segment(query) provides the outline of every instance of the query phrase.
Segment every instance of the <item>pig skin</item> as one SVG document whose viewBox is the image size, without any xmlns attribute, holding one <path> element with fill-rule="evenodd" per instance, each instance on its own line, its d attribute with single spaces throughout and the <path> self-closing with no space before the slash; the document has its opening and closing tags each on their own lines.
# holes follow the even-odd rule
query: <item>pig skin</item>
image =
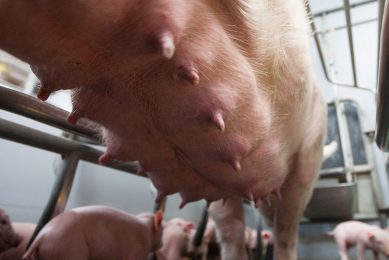
<svg viewBox="0 0 389 260">
<path fill-rule="evenodd" d="M 162 219 L 158 219 L 157 214 L 149 213 L 142 213 L 135 216 L 122 211 L 104 206 L 87 206 L 73 209 L 67 212 L 61 214 L 52 219 L 39 233 L 37 237 L 32 244 L 23 257 L 23 259 L 30 260 L 50 260 L 54 259 L 59 260 L 85 260 L 89 259 L 114 260 L 147 260 L 150 252 L 157 250 L 161 246 L 162 232 Z"/>
<path fill-rule="evenodd" d="M 385 230 L 373 225 L 372 225 L 357 221 L 347 221 L 339 224 L 331 231 L 328 234 L 334 237 L 338 247 L 338 250 L 341 260 L 348 260 L 349 258 L 347 254 L 348 249 L 356 245 L 358 252 L 358 260 L 362 260 L 365 259 L 365 248 L 373 249 L 374 259 L 379 259 L 379 254 L 382 253 L 387 257 L 389 257 L 389 234 Z"/>
<path fill-rule="evenodd" d="M 245 234 L 244 211 L 241 198 L 234 197 L 226 200 L 225 202 L 219 201 L 211 203 L 209 209 L 209 213 L 215 223 L 216 235 L 217 240 L 220 246 L 220 251 L 221 259 L 226 260 L 233 260 L 237 259 L 244 260 L 249 260 L 245 245 Z"/>
<path fill-rule="evenodd" d="M 162 246 L 156 253 L 158 260 L 184 260 L 188 259 L 188 251 L 187 246 L 190 242 L 190 237 L 191 231 L 196 226 L 191 222 L 187 221 L 177 218 L 175 218 L 163 225 Z"/>
<path fill-rule="evenodd" d="M 36 227 L 36 225 L 31 223 L 21 223 L 15 222 L 17 223 L 12 223 L 13 229 L 14 229 L 16 234 L 22 238 L 21 242 L 17 247 L 11 248 L 1 253 L 0 254 L 0 260 L 21 260 L 23 255 L 24 255 L 27 245 Z"/>
<path fill-rule="evenodd" d="M 215 236 L 214 222 L 211 219 L 208 223 L 205 232 L 204 232 L 201 244 L 197 247 L 193 246 L 193 242 L 196 232 L 196 226 L 194 223 L 178 218 L 174 218 L 168 222 L 163 225 L 163 229 L 162 246 L 156 253 L 158 260 L 181 260 L 198 259 L 205 260 L 207 259 L 208 247 L 211 241 Z"/>
<path fill-rule="evenodd" d="M 10 249 L 15 248 L 19 246 L 22 240 L 22 237 L 16 233 L 14 228 L 7 213 L 2 209 L 0 207 L 0 254 Z"/>
<path fill-rule="evenodd" d="M 311 194 L 321 160 L 326 126 L 325 104 L 313 80 L 309 55 L 309 42 L 306 30 L 307 24 L 303 0 L 193 0 L 189 1 L 175 0 L 143 1 L 139 0 L 65 1 L 24 0 L 0 2 L 0 47 L 29 63 L 42 83 L 38 97 L 45 101 L 54 90 L 72 89 L 73 111 L 69 116 L 69 121 L 75 123 L 78 118 L 85 117 L 102 125 L 107 148 L 101 162 L 116 158 L 126 161 L 138 160 L 160 193 L 158 198 L 178 192 L 185 203 L 203 198 L 211 201 L 236 195 L 253 201 L 275 227 L 275 258 L 280 259 L 296 259 L 297 227 L 299 219 Z M 266 205 L 262 202 L 272 200 L 271 192 L 284 197 L 281 201 Z"/>
</svg>

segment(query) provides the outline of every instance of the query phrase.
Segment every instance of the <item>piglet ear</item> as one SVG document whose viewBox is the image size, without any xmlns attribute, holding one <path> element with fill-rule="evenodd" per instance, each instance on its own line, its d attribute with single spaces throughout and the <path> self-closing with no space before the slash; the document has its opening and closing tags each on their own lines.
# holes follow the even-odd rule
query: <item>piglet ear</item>
<svg viewBox="0 0 389 260">
<path fill-rule="evenodd" d="M 371 241 L 375 240 L 375 237 L 373 233 L 374 232 L 368 231 L 367 234 L 369 240 Z"/>
<path fill-rule="evenodd" d="M 155 213 L 154 224 L 154 229 L 156 230 L 160 229 L 162 225 L 163 215 L 162 211 L 160 210 L 159 210 Z"/>
<path fill-rule="evenodd" d="M 269 239 L 270 238 L 270 234 L 266 232 L 265 231 L 262 235 L 263 238 L 265 239 Z"/>
<path fill-rule="evenodd" d="M 189 223 L 184 226 L 184 231 L 187 232 L 188 232 L 195 227 L 193 223 Z"/>
</svg>

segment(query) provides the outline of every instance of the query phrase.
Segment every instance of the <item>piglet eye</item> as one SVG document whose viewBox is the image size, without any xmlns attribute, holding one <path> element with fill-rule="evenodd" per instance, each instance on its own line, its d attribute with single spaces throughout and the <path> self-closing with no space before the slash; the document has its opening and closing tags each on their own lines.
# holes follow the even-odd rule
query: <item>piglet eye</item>
<svg viewBox="0 0 389 260">
<path fill-rule="evenodd" d="M 7 223 L 7 221 L 5 220 L 1 220 L 1 224 L 4 225 L 8 224 Z"/>
</svg>

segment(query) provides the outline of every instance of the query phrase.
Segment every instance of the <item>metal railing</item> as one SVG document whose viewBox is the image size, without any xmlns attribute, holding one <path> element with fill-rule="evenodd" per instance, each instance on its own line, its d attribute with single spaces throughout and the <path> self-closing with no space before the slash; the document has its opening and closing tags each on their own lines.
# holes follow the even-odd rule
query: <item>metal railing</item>
<svg viewBox="0 0 389 260">
<path fill-rule="evenodd" d="M 389 70 L 389 7 L 387 2 L 385 8 L 383 15 L 381 35 L 379 62 L 378 87 L 378 95 L 377 114 L 376 137 L 376 141 L 379 147 L 383 150 L 389 151 L 389 76 L 388 78 Z"/>
<path fill-rule="evenodd" d="M 0 137 L 12 141 L 60 154 L 62 155 L 62 160 L 58 168 L 58 175 L 52 189 L 50 197 L 42 214 L 39 220 L 36 228 L 30 240 L 29 246 L 41 229 L 50 219 L 63 212 L 67 202 L 75 175 L 78 163 L 81 160 L 96 164 L 98 164 L 98 159 L 103 153 L 103 152 L 85 143 L 50 134 L 0 118 Z M 44 123 L 82 137 L 86 140 L 95 144 L 100 142 L 98 137 L 99 133 L 95 124 L 93 124 L 86 120 L 81 121 L 76 125 L 72 125 L 67 123 L 66 119 L 68 112 L 32 97 L 0 85 L 0 109 L 33 119 L 39 122 Z M 105 166 L 132 174 L 137 174 L 139 166 L 137 162 L 123 162 L 116 160 L 111 160 Z"/>
<path fill-rule="evenodd" d="M 321 64 L 326 80 L 332 84 L 345 87 L 357 87 L 355 88 L 366 90 L 375 94 L 370 88 L 366 88 L 359 85 L 356 70 L 356 66 L 354 44 L 352 28 L 353 24 L 351 18 L 351 9 L 360 6 L 377 2 L 378 4 L 378 14 L 377 18 L 378 22 L 378 44 L 379 46 L 377 54 L 379 64 L 378 69 L 377 88 L 378 94 L 376 134 L 376 141 L 381 150 L 389 151 L 389 91 L 388 89 L 389 79 L 387 75 L 389 72 L 389 45 L 389 21 L 387 12 L 388 6 L 385 0 L 367 0 L 351 4 L 349 0 L 343 0 L 343 6 L 324 11 L 317 13 L 312 13 L 311 8 L 309 3 L 307 3 L 307 11 L 311 18 L 311 27 L 314 39 L 318 52 Z M 346 25 L 340 28 L 346 28 L 347 32 L 351 66 L 353 79 L 352 83 L 348 83 L 337 82 L 330 77 L 325 56 L 324 57 L 323 47 L 319 37 L 320 34 L 326 32 L 318 32 L 316 28 L 315 18 L 327 16 L 326 15 L 344 10 L 346 21 Z M 371 19 L 369 21 L 374 21 L 377 19 Z"/>
<path fill-rule="evenodd" d="M 356 70 L 356 66 L 354 44 L 352 28 L 353 25 L 351 19 L 351 9 L 357 7 L 375 2 L 378 0 L 369 0 L 357 3 L 350 4 L 349 0 L 343 0 L 344 6 L 316 13 L 312 12 L 309 2 L 308 1 L 306 5 L 308 14 L 311 19 L 310 24 L 315 43 L 317 48 L 321 64 L 326 80 L 331 83 L 339 86 L 348 87 L 355 87 L 372 92 L 371 88 L 367 88 L 359 85 Z M 351 83 L 338 82 L 330 77 L 325 56 L 324 55 L 323 47 L 318 35 L 325 32 L 319 32 L 316 28 L 315 18 L 322 17 L 332 13 L 339 12 L 344 10 L 346 21 L 346 25 L 341 29 L 346 28 L 348 37 L 348 43 L 350 54 L 350 60 L 353 79 L 353 82 Z M 381 11 L 378 12 L 381 13 Z"/>
</svg>

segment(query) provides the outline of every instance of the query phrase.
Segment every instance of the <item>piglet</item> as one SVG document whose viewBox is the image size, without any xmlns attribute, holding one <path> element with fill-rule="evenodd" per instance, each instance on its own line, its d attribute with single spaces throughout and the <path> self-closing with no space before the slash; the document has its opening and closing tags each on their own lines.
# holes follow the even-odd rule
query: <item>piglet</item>
<svg viewBox="0 0 389 260">
<path fill-rule="evenodd" d="M 257 231 L 247 227 L 245 231 L 245 242 L 247 250 L 251 251 L 255 251 L 257 248 Z M 262 248 L 265 249 L 270 245 L 273 245 L 274 243 L 273 239 L 273 235 L 270 231 L 266 230 L 263 230 L 261 233 Z"/>
<path fill-rule="evenodd" d="M 1 253 L 0 254 L 0 260 L 20 260 L 25 252 L 28 243 L 36 227 L 36 225 L 31 223 L 12 223 L 12 226 L 15 232 L 21 239 L 21 241 L 17 247 L 14 247 L 7 250 Z"/>
<path fill-rule="evenodd" d="M 89 259 L 102 260 L 138 260 L 147 259 L 149 253 L 155 251 L 161 246 L 162 228 L 162 213 L 143 213 L 135 216 L 122 211 L 104 206 L 91 206 L 76 208 L 59 215 L 50 221 L 41 231 L 22 259 L 37 260 L 85 260 Z"/>
<path fill-rule="evenodd" d="M 183 220 L 184 219 L 175 218 L 164 224 L 162 241 L 163 247 L 159 250 L 158 250 L 156 254 L 159 260 L 182 260 L 187 259 L 187 246 L 190 240 L 191 231 L 194 230 L 195 225 L 191 222 Z"/>
<path fill-rule="evenodd" d="M 17 247 L 21 242 L 21 237 L 17 234 L 15 232 L 14 228 L 13 228 L 10 220 L 9 217 L 4 210 L 0 209 L 0 253 L 1 253 L 11 248 Z"/>
<path fill-rule="evenodd" d="M 190 232 L 190 240 L 187 247 L 188 253 L 190 255 L 194 257 L 194 259 L 198 259 L 205 260 L 210 259 L 206 257 L 208 257 L 209 247 L 212 242 L 216 243 L 216 229 L 214 221 L 211 219 L 209 219 L 204 233 L 200 245 L 196 247 L 194 244 L 194 242 L 197 230 L 193 228 Z"/>
<path fill-rule="evenodd" d="M 389 233 L 382 229 L 376 226 L 357 221 L 347 221 L 337 225 L 334 230 L 329 232 L 328 234 L 335 237 L 334 238 L 337 244 L 339 253 L 342 260 L 349 260 L 347 252 L 349 247 L 357 245 L 358 251 L 358 259 L 361 260 L 365 259 L 365 249 L 368 248 L 373 250 L 374 255 L 375 259 L 379 259 L 379 253 L 382 253 L 388 257 L 389 257 Z"/>
</svg>

